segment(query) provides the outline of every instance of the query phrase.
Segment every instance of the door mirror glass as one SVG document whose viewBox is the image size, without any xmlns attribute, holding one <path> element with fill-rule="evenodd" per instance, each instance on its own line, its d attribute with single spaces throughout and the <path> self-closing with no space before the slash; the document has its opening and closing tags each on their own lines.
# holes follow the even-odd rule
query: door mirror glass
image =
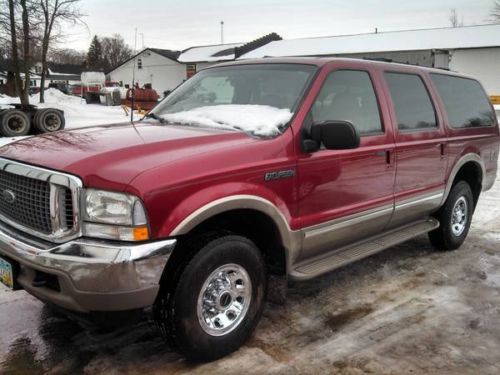
<svg viewBox="0 0 500 375">
<path fill-rule="evenodd" d="M 359 147 L 360 143 L 360 136 L 353 124 L 347 121 L 325 121 L 325 122 L 313 124 L 311 128 L 310 136 L 311 140 L 318 144 L 318 145 L 323 144 L 326 149 L 336 150 L 349 149 L 353 149 Z"/>
</svg>

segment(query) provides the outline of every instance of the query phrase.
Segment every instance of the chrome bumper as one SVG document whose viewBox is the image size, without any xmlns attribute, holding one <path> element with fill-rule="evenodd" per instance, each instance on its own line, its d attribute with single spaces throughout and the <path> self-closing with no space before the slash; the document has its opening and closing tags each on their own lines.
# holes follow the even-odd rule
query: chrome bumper
<svg viewBox="0 0 500 375">
<path fill-rule="evenodd" d="M 50 302 L 70 310 L 82 312 L 97 311 L 116 311 L 136 309 L 152 305 L 158 293 L 160 278 L 170 255 L 176 244 L 176 239 L 170 239 L 142 244 L 137 244 L 112 241 L 102 241 L 80 238 L 61 244 L 42 242 L 25 237 L 18 231 L 0 224 L 0 255 L 15 261 L 21 265 L 17 281 L 23 288 L 43 301 Z M 41 275 L 57 276 L 58 289 L 38 285 L 34 280 Z"/>
</svg>

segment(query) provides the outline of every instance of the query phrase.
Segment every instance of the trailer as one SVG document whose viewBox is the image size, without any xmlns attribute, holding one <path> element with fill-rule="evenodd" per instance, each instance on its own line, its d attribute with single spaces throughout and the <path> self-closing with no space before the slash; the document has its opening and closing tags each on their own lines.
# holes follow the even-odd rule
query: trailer
<svg viewBox="0 0 500 375">
<path fill-rule="evenodd" d="M 54 108 L 39 108 L 34 105 L 24 105 L 12 103 L 4 106 L 0 108 L 0 135 L 7 137 L 24 136 L 30 134 L 38 134 L 58 131 L 64 129 L 65 125 L 64 111 Z"/>
</svg>

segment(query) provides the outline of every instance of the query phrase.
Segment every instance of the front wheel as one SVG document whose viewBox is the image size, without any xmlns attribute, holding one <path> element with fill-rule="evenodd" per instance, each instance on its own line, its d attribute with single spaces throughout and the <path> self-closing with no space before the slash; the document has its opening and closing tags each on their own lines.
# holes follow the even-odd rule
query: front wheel
<svg viewBox="0 0 500 375">
<path fill-rule="evenodd" d="M 179 351 L 188 359 L 200 361 L 214 360 L 228 354 L 237 349 L 246 341 L 259 321 L 262 312 L 266 290 L 266 273 L 265 264 L 260 252 L 253 242 L 243 237 L 234 235 L 226 235 L 215 239 L 197 242 L 198 251 L 182 270 L 174 286 L 163 286 L 155 306 L 157 322 L 165 328 L 166 333 Z"/>
<path fill-rule="evenodd" d="M 454 250 L 461 246 L 467 235 L 471 224 L 472 216 L 474 209 L 474 201 L 472 192 L 469 184 L 464 181 L 460 181 L 453 186 L 445 203 L 438 212 L 436 216 L 440 223 L 440 227 L 429 233 L 429 237 L 435 248 L 442 250 Z"/>
</svg>

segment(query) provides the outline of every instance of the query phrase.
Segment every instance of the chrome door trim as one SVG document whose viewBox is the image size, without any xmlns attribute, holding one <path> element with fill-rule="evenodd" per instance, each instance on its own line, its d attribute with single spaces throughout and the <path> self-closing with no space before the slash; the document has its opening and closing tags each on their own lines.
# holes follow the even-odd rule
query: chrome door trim
<svg viewBox="0 0 500 375">
<path fill-rule="evenodd" d="M 349 226 L 356 225 L 368 220 L 378 218 L 392 212 L 394 208 L 392 204 L 391 204 L 349 215 L 345 217 L 339 218 L 320 224 L 304 228 L 303 233 L 305 239 L 324 234 L 333 231 L 345 228 Z"/>
<path fill-rule="evenodd" d="M 432 201 L 436 201 L 441 202 L 442 198 L 444 194 L 444 189 L 440 189 L 435 191 L 414 197 L 402 200 L 403 201 L 396 202 L 395 207 L 395 211 L 396 211 L 420 205 L 424 203 Z"/>
</svg>

